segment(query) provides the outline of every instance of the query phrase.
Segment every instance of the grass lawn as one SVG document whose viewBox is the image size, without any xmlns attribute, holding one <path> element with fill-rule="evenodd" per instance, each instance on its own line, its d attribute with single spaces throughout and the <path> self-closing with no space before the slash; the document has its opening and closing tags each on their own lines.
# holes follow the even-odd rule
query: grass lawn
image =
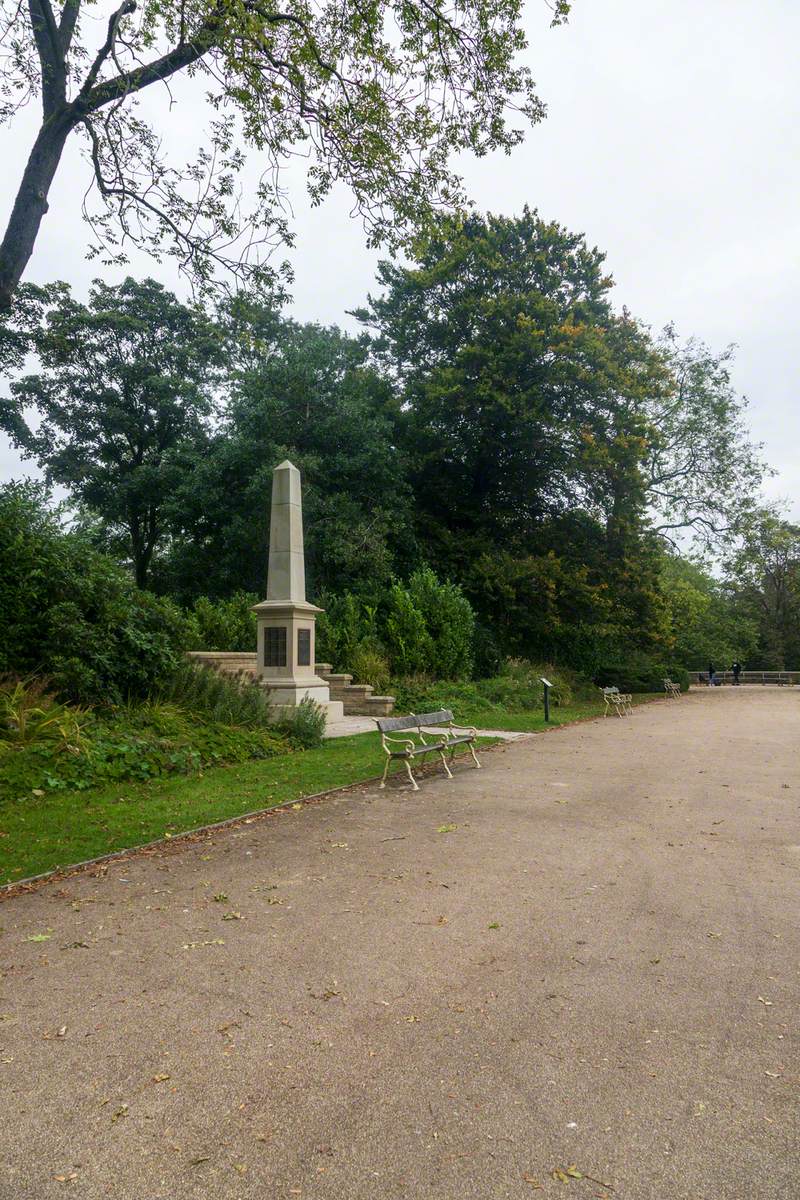
<svg viewBox="0 0 800 1200">
<path fill-rule="evenodd" d="M 383 758 L 377 733 L 370 733 L 327 741 L 321 748 L 206 770 L 193 776 L 177 775 L 139 784 L 123 783 L 83 792 L 56 791 L 21 801 L 0 804 L 0 884 L 6 883 L 235 816 L 375 776 L 383 770 Z"/>
<path fill-rule="evenodd" d="M 383 760 L 377 732 L 326 741 L 322 748 L 210 769 L 195 775 L 176 775 L 144 783 L 123 783 L 85 791 L 54 791 L 22 800 L 0 802 L 0 885 L 208 824 L 374 777 L 382 772 Z M 546 728 L 541 712 L 477 713 L 455 712 L 458 721 L 480 727 L 513 731 L 531 731 Z M 580 706 L 551 710 L 551 726 L 602 715 L 603 703 L 590 702 Z M 635 702 L 649 700 L 650 696 L 634 697 Z"/>
<path fill-rule="evenodd" d="M 472 710 L 468 706 L 463 709 L 454 710 L 454 716 L 458 723 L 476 726 L 478 728 L 516 732 L 525 732 L 542 730 L 548 728 L 542 710 L 487 712 L 485 708 Z M 603 701 L 590 700 L 567 707 L 551 707 L 549 727 L 567 724 L 584 719 L 602 716 L 605 706 Z M 662 693 L 633 695 L 633 705 L 664 698 Z"/>
</svg>

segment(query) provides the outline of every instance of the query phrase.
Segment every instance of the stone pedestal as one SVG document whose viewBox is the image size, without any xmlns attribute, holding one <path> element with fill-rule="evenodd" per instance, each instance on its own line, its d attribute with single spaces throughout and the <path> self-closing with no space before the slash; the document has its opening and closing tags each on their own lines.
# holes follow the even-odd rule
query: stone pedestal
<svg viewBox="0 0 800 1200">
<path fill-rule="evenodd" d="M 300 472 L 287 460 L 274 469 L 273 476 L 267 599 L 252 607 L 257 617 L 257 675 L 269 691 L 271 701 L 278 707 L 296 707 L 306 696 L 324 707 L 330 720 L 342 717 L 342 703 L 331 701 L 328 684 L 315 673 L 315 619 L 321 609 L 306 601 Z"/>
</svg>

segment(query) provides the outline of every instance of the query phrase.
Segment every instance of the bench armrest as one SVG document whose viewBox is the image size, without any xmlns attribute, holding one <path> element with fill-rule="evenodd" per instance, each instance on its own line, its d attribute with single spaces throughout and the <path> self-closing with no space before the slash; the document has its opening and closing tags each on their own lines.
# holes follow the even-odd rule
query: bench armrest
<svg viewBox="0 0 800 1200">
<path fill-rule="evenodd" d="M 477 737 L 477 728 L 458 725 L 456 722 L 450 722 L 448 729 L 449 732 L 458 733 L 467 733 L 474 737 Z"/>
<path fill-rule="evenodd" d="M 387 743 L 393 743 L 397 745 L 401 745 L 408 750 L 412 750 L 416 748 L 416 744 L 413 738 L 392 736 L 382 732 L 382 747 L 387 753 L 391 753 L 391 748 Z"/>
</svg>

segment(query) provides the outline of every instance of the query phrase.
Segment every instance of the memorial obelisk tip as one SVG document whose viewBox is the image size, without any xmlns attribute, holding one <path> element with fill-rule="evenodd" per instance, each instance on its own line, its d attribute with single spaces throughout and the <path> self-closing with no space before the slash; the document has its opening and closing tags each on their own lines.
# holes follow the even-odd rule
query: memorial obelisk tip
<svg viewBox="0 0 800 1200">
<path fill-rule="evenodd" d="M 304 544 L 300 471 L 288 460 L 284 460 L 273 472 L 267 592 L 267 600 L 300 603 L 305 603 Z"/>
</svg>

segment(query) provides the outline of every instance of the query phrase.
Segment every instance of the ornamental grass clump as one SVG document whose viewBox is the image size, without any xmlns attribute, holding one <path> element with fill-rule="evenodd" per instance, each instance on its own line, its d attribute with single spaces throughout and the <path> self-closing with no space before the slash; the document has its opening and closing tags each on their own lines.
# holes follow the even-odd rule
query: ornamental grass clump
<svg viewBox="0 0 800 1200">
<path fill-rule="evenodd" d="M 7 749 L 21 749 L 38 745 L 61 751 L 79 752 L 82 742 L 82 709 L 60 702 L 48 693 L 46 680 L 33 678 L 23 679 L 6 676 L 0 680 L 0 745 Z"/>
</svg>

